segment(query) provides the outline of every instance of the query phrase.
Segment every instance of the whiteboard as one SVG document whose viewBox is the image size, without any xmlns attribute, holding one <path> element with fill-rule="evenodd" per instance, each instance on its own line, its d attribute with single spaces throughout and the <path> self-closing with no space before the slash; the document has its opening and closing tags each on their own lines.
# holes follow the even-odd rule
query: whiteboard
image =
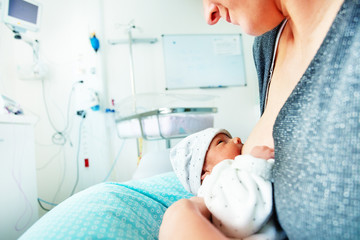
<svg viewBox="0 0 360 240">
<path fill-rule="evenodd" d="M 167 89 L 202 88 L 211 88 L 235 86 L 245 86 L 246 82 L 243 51 L 241 34 L 196 34 L 192 35 L 162 35 L 166 88 Z"/>
</svg>

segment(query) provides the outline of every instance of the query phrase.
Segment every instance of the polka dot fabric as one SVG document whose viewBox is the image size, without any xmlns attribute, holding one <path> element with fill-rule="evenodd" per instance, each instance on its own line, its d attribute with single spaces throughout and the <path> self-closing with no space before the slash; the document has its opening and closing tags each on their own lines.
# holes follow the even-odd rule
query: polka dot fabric
<svg viewBox="0 0 360 240">
<path fill-rule="evenodd" d="M 145 179 L 120 183 L 103 183 L 96 185 L 76 194 L 63 202 L 45 215 L 32 226 L 28 231 L 24 233 L 20 239 L 90 239 L 158 239 L 158 233 L 163 215 L 168 207 L 177 200 L 184 198 L 190 198 L 192 195 L 187 192 L 182 186 L 173 172 L 172 172 Z"/>
</svg>

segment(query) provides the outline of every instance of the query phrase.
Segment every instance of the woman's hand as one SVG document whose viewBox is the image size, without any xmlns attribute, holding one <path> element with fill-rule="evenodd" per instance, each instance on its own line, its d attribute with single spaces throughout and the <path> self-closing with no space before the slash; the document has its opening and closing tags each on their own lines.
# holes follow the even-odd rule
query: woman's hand
<svg viewBox="0 0 360 240">
<path fill-rule="evenodd" d="M 164 215 L 161 227 L 160 228 L 159 239 L 227 239 L 211 222 L 211 214 L 207 208 L 204 202 L 203 198 L 198 197 L 194 197 L 190 199 L 182 199 L 176 202 L 168 208 Z"/>
<path fill-rule="evenodd" d="M 260 158 L 267 160 L 270 159 L 274 159 L 275 155 L 274 154 L 274 149 L 267 146 L 255 146 L 251 151 L 250 153 L 253 157 Z"/>
</svg>

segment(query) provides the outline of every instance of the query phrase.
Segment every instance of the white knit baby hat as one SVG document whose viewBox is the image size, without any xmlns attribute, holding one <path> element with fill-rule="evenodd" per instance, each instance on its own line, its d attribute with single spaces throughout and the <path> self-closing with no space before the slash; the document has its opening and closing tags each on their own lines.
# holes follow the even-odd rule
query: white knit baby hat
<svg viewBox="0 0 360 240">
<path fill-rule="evenodd" d="M 230 134 L 227 130 L 223 129 L 211 128 L 206 129 L 191 135 L 185 138 L 174 147 L 170 152 L 170 159 L 175 173 L 185 189 L 195 195 L 196 195 L 201 184 L 201 175 L 205 157 L 209 146 L 212 140 L 217 134 L 221 133 L 225 134 L 231 138 Z"/>
</svg>

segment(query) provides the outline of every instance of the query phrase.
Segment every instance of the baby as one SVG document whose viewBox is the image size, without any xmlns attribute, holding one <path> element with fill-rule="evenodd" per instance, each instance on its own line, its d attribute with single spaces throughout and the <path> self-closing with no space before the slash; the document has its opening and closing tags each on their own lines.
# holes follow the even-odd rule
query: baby
<svg viewBox="0 0 360 240">
<path fill-rule="evenodd" d="M 187 137 L 177 144 L 170 152 L 170 158 L 175 172 L 180 181 L 187 190 L 197 196 L 203 197 L 206 205 L 212 215 L 212 222 L 217 228 L 229 237 L 235 238 L 264 239 L 277 239 L 275 227 L 271 219 L 273 205 L 272 198 L 271 172 L 274 162 L 274 150 L 265 146 L 256 147 L 251 151 L 251 155 L 241 155 L 242 143 L 239 137 L 232 138 L 229 132 L 223 129 L 210 128 L 191 135 Z"/>
</svg>

